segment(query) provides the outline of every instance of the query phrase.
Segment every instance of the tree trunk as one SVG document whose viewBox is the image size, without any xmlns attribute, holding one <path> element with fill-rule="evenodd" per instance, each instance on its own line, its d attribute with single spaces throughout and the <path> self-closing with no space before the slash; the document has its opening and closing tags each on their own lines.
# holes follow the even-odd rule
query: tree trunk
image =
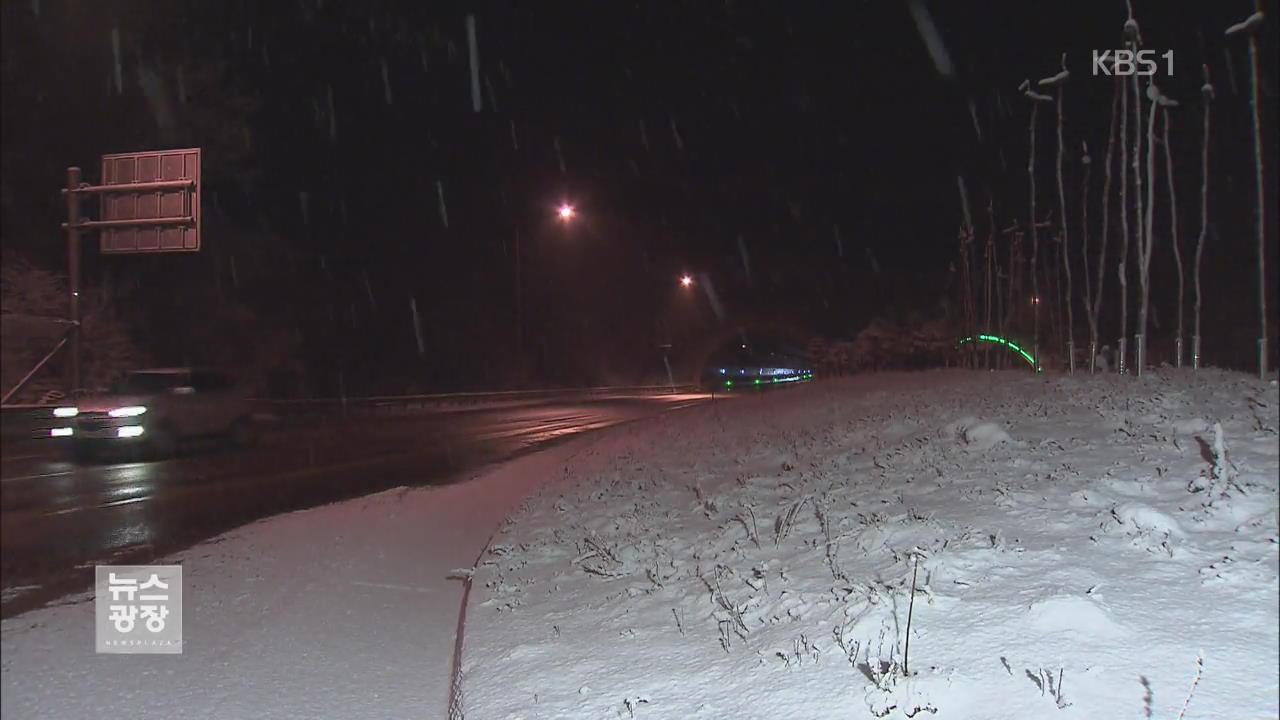
<svg viewBox="0 0 1280 720">
<path fill-rule="evenodd" d="M 1127 359 L 1124 349 L 1124 342 L 1127 336 L 1128 314 L 1127 264 L 1131 235 L 1130 223 L 1129 180 L 1130 170 L 1128 128 L 1129 114 L 1128 110 L 1130 90 L 1128 84 L 1122 82 L 1120 119 L 1121 173 L 1120 197 L 1121 207 L 1122 243 L 1118 261 L 1118 276 L 1120 303 L 1119 346 L 1117 350 L 1117 368 L 1119 372 L 1124 373 Z"/>
<path fill-rule="evenodd" d="M 1096 294 L 1088 309 L 1091 337 L 1091 343 L 1096 347 L 1099 332 L 1098 320 L 1104 295 L 1105 263 L 1110 227 L 1109 213 L 1110 197 L 1112 186 L 1112 172 L 1117 123 L 1121 109 L 1120 101 L 1125 91 L 1122 81 L 1117 80 L 1114 84 L 1112 109 L 1109 125 L 1108 145 L 1105 158 L 1103 191 L 1102 195 L 1100 244 L 1097 265 L 1097 285 Z M 1086 270 L 1088 267 L 1088 259 L 1086 254 L 1085 261 Z"/>
<path fill-rule="evenodd" d="M 1171 118 L 1169 109 L 1165 108 L 1162 113 L 1163 119 L 1163 138 L 1170 207 L 1170 236 L 1177 273 L 1177 292 L 1175 358 L 1175 367 L 1182 367 L 1184 325 L 1185 275 L 1177 227 L 1178 223 L 1176 194 L 1170 136 L 1170 126 Z"/>
<path fill-rule="evenodd" d="M 1138 323 L 1139 346 L 1134 350 L 1139 353 L 1139 363 L 1136 367 L 1137 374 L 1141 375 L 1145 361 L 1145 351 L 1147 344 L 1147 324 L 1149 308 L 1150 262 L 1152 258 L 1155 187 L 1155 122 L 1158 106 L 1154 83 L 1150 83 L 1149 88 L 1153 90 L 1147 122 L 1146 136 L 1147 142 L 1146 168 L 1147 190 L 1143 236 L 1139 245 L 1140 262 L 1139 273 L 1141 296 Z"/>
<path fill-rule="evenodd" d="M 1093 320 L 1092 286 L 1089 273 L 1090 269 L 1088 254 L 1089 236 L 1089 220 L 1088 209 L 1092 162 L 1086 142 L 1082 147 L 1082 160 L 1083 170 L 1081 200 L 1082 221 L 1081 232 L 1081 255 L 1083 262 L 1084 295 L 1083 299 L 1086 312 L 1086 319 L 1089 325 L 1089 340 L 1090 354 L 1089 358 L 1090 370 L 1092 372 L 1097 339 L 1096 324 Z"/>
<path fill-rule="evenodd" d="M 992 333 L 993 294 L 995 290 L 994 276 L 996 227 L 993 203 L 989 194 L 987 207 L 990 232 L 987 240 L 984 257 L 984 297 L 985 309 L 984 332 L 988 334 Z M 991 354 L 989 344 L 984 349 L 984 366 L 990 370 L 991 364 Z"/>
<path fill-rule="evenodd" d="M 1031 254 L 1031 267 L 1033 315 L 1033 349 L 1035 362 L 1039 364 L 1040 310 L 1038 239 L 1036 224 L 1036 199 L 1035 160 L 1036 154 L 1035 129 L 1039 106 L 1033 101 L 1030 119 L 1028 172 L 1029 180 L 1029 220 L 1032 249 Z"/>
<path fill-rule="evenodd" d="M 1259 101 L 1259 63 L 1256 30 L 1249 35 L 1249 47 L 1251 70 L 1251 102 L 1255 164 L 1255 181 L 1257 197 L 1255 212 L 1255 218 L 1257 241 L 1260 336 L 1258 340 L 1259 346 L 1259 377 L 1265 380 L 1268 370 L 1267 319 L 1267 288 L 1265 263 L 1266 259 L 1265 228 L 1265 200 L 1263 155 Z"/>
<path fill-rule="evenodd" d="M 1073 374 L 1075 369 L 1074 358 L 1074 318 L 1072 304 L 1072 279 L 1069 256 L 1069 239 L 1066 203 L 1062 167 L 1064 153 L 1063 130 L 1063 107 L 1064 95 L 1062 83 L 1058 86 L 1057 101 L 1057 177 L 1061 224 L 1061 265 L 1065 278 L 1065 286 L 1064 290 L 1066 317 L 1066 335 L 1067 339 L 1066 352 L 1068 353 L 1067 366 Z"/>
<path fill-rule="evenodd" d="M 1200 228 L 1195 255 L 1193 272 L 1195 296 L 1194 308 L 1193 351 L 1193 368 L 1198 369 L 1202 350 L 1200 346 L 1201 328 L 1202 293 L 1200 272 L 1202 256 L 1209 223 L 1208 209 L 1209 149 L 1211 106 L 1214 93 L 1209 74 L 1208 65 L 1203 65 L 1204 83 L 1202 87 L 1202 96 L 1204 100 L 1201 163 L 1202 177 L 1200 211 Z"/>
</svg>

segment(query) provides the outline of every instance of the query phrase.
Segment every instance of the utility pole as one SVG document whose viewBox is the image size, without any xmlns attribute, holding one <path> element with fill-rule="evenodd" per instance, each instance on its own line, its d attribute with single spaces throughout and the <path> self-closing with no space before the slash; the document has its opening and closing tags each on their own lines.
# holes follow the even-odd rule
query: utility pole
<svg viewBox="0 0 1280 720">
<path fill-rule="evenodd" d="M 64 192 L 66 196 L 68 220 L 66 227 L 68 244 L 70 344 L 69 353 L 68 378 L 70 395 L 74 397 L 81 388 L 80 351 L 81 329 L 79 307 L 80 281 L 80 244 L 81 198 L 78 190 L 81 185 L 82 174 L 80 167 L 68 167 L 67 172 L 67 184 Z"/>
</svg>

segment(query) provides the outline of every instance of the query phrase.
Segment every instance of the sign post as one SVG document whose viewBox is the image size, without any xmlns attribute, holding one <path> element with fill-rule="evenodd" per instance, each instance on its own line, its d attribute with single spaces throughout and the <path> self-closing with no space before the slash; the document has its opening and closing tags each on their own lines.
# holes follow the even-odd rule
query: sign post
<svg viewBox="0 0 1280 720">
<path fill-rule="evenodd" d="M 80 243 L 81 205 L 80 196 L 77 191 L 81 184 L 81 168 L 70 166 L 67 170 L 67 187 L 64 192 L 66 196 L 68 220 L 67 225 L 69 285 L 69 355 L 68 371 L 69 396 L 73 398 L 81 386 L 80 361 L 80 345 L 81 333 L 79 307 L 80 273 Z"/>
<path fill-rule="evenodd" d="M 82 183 L 82 170 L 78 167 L 67 168 L 67 186 L 63 189 L 67 202 L 67 221 L 63 227 L 67 230 L 70 313 L 68 380 L 73 395 L 81 389 L 80 345 L 82 337 L 80 319 L 80 235 L 85 230 L 100 230 L 100 251 L 105 254 L 129 254 L 175 252 L 197 252 L 200 248 L 201 206 L 201 152 L 199 148 L 102 155 L 102 185 L 93 186 Z M 85 220 L 82 215 L 82 195 L 100 195 L 100 220 Z"/>
</svg>

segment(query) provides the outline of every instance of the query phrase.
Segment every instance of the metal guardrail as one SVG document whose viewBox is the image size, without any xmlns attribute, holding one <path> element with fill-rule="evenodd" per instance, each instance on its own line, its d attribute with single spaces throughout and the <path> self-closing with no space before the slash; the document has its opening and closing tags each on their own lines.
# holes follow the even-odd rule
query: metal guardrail
<svg viewBox="0 0 1280 720">
<path fill-rule="evenodd" d="M 650 385 L 487 392 L 479 392 L 394 396 L 307 398 L 301 399 L 254 399 L 252 403 L 258 412 L 287 420 L 315 418 L 373 417 L 501 404 L 524 404 L 553 399 L 600 399 L 609 395 L 674 394 L 697 391 L 693 385 Z M 0 406 L 0 433 L 5 439 L 46 437 L 49 430 L 60 423 L 51 413 L 54 408 L 71 404 L 17 404 Z"/>
<path fill-rule="evenodd" d="M 326 416 L 349 417 L 374 417 L 416 412 L 439 411 L 477 406 L 492 406 L 502 404 L 518 405 L 556 399 L 599 399 L 612 394 L 627 395 L 644 394 L 659 395 L 695 391 L 694 386 L 624 386 L 488 392 L 473 392 L 404 396 L 380 396 L 353 398 L 319 398 L 292 400 L 257 400 L 259 410 L 286 418 Z"/>
</svg>

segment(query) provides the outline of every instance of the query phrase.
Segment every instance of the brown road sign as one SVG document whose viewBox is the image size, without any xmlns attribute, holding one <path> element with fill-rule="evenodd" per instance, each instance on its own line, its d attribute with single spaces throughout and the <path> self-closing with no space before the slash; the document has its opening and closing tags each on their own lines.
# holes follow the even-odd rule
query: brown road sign
<svg viewBox="0 0 1280 720">
<path fill-rule="evenodd" d="M 198 251 L 200 247 L 200 169 L 201 159 L 200 148 L 111 154 L 102 156 L 102 187 L 92 189 L 101 192 L 101 221 L 84 223 L 79 227 L 100 229 L 100 251 L 112 254 Z"/>
</svg>

